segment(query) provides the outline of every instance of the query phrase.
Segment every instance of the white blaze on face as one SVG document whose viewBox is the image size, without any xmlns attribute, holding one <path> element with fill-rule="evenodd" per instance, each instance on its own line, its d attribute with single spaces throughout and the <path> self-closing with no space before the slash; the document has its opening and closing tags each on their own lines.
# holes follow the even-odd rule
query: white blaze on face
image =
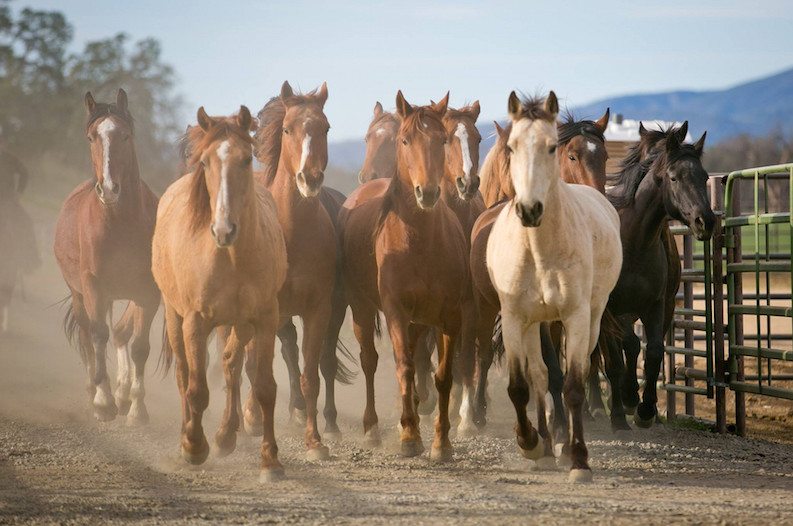
<svg viewBox="0 0 793 526">
<path fill-rule="evenodd" d="M 97 132 L 100 138 L 103 150 L 103 165 L 102 169 L 103 183 L 103 191 L 105 195 L 113 195 L 113 183 L 110 172 L 110 134 L 116 129 L 116 125 L 112 119 L 108 118 L 100 123 L 97 127 Z"/>
<path fill-rule="evenodd" d="M 388 131 L 384 128 L 379 128 L 375 131 L 375 135 L 378 137 L 380 137 L 388 133 Z"/>
<path fill-rule="evenodd" d="M 517 200 L 527 207 L 531 207 L 538 203 L 544 203 L 546 197 L 551 184 L 559 178 L 559 164 L 556 160 L 556 155 L 550 152 L 550 145 L 556 144 L 557 138 L 555 125 L 542 120 L 534 120 L 522 119 L 513 123 L 513 127 L 508 142 L 513 151 L 510 163 L 511 176 Z"/>
<path fill-rule="evenodd" d="M 310 134 L 306 134 L 302 142 L 301 158 L 297 178 L 296 176 L 296 181 L 300 194 L 304 197 L 314 197 L 318 192 L 312 190 L 308 187 L 304 173 L 305 165 L 310 154 L 311 142 L 312 139 Z"/>
<path fill-rule="evenodd" d="M 587 150 L 594 153 L 596 151 L 597 147 L 595 143 L 591 141 L 587 141 Z"/>
<path fill-rule="evenodd" d="M 306 134 L 302 142 L 302 147 L 300 164 L 299 171 L 300 173 L 304 170 L 308 157 L 310 153 L 311 135 Z"/>
<path fill-rule="evenodd" d="M 470 183 L 471 176 L 471 172 L 473 165 L 471 158 L 467 129 L 463 123 L 458 123 L 455 135 L 459 139 L 462 152 L 463 172 L 464 176 L 463 177 L 466 184 Z"/>
<path fill-rule="evenodd" d="M 229 203 L 228 180 L 228 162 L 231 143 L 227 140 L 221 143 L 217 149 L 217 153 L 218 157 L 221 162 L 220 185 L 216 200 L 215 223 L 215 232 L 220 233 L 222 229 L 230 229 L 229 220 Z"/>
</svg>

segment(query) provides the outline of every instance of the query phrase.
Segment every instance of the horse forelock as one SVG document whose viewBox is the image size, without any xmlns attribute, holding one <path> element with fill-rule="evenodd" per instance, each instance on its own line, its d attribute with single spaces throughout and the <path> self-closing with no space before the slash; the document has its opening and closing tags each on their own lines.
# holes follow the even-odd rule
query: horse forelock
<svg viewBox="0 0 793 526">
<path fill-rule="evenodd" d="M 86 132 L 98 121 L 106 117 L 112 116 L 116 117 L 129 126 L 131 132 L 134 132 L 134 120 L 129 110 L 123 111 L 114 103 L 104 103 L 96 102 L 93 109 L 89 114 L 86 123 Z"/>
<path fill-rule="evenodd" d="M 584 120 L 576 121 L 572 114 L 568 114 L 564 122 L 557 125 L 559 137 L 558 138 L 558 144 L 561 146 L 568 143 L 577 136 L 581 135 L 587 138 L 595 139 L 605 145 L 605 137 L 594 121 L 590 120 Z"/>
</svg>

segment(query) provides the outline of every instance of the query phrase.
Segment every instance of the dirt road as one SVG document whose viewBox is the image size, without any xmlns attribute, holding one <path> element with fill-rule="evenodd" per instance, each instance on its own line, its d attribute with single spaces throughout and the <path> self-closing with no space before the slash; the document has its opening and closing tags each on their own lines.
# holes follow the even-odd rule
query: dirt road
<svg viewBox="0 0 793 526">
<path fill-rule="evenodd" d="M 622 523 L 717 522 L 766 524 L 793 522 L 793 446 L 660 426 L 615 438 L 604 424 L 592 423 L 587 431 L 595 481 L 585 486 L 567 485 L 565 472 L 537 472 L 517 454 L 511 429 L 513 419 L 502 379 L 495 378 L 492 396 L 495 409 L 487 435 L 455 441 L 455 461 L 448 465 L 431 465 L 427 454 L 411 460 L 397 456 L 395 381 L 389 347 L 383 342 L 378 373 L 378 407 L 386 445 L 371 452 L 361 447 L 362 382 L 339 389 L 343 441 L 331 443 L 332 460 L 315 465 L 304 460 L 301 433 L 286 421 L 285 367 L 277 356 L 279 445 L 288 480 L 265 486 L 257 484 L 258 440 L 240 434 L 237 451 L 226 459 L 211 459 L 198 469 L 186 467 L 178 457 L 179 409 L 174 378 L 154 374 L 160 327 L 155 325 L 146 396 L 153 423 L 142 429 L 127 428 L 121 419 L 105 424 L 94 422 L 87 411 L 84 376 L 77 353 L 68 348 L 60 328 L 61 310 L 46 307 L 63 297 L 64 287 L 49 256 L 43 269 L 28 280 L 24 299 L 18 295 L 10 319 L 11 333 L 0 337 L 0 523 L 195 523 L 307 522 L 316 523 L 474 523 L 581 522 Z M 223 391 L 215 381 L 205 429 L 213 435 L 222 409 Z M 428 418 L 423 423 L 424 444 L 429 446 L 431 430 Z M 343 337 L 350 346 L 355 343 L 347 327 Z"/>
</svg>

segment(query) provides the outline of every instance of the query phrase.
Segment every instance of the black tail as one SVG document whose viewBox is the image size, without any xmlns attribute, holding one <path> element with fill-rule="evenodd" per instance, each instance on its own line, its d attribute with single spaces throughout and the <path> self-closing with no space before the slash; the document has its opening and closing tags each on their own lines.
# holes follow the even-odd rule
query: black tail
<svg viewBox="0 0 793 526">
<path fill-rule="evenodd" d="M 169 341 L 167 330 L 167 324 L 163 322 L 162 339 L 162 346 L 156 369 L 156 371 L 162 370 L 162 376 L 165 377 L 168 373 L 172 365 L 174 353 Z"/>
<path fill-rule="evenodd" d="M 68 341 L 72 348 L 76 346 L 83 362 L 86 364 L 92 359 L 93 350 L 90 341 L 84 341 L 79 335 L 79 323 L 74 311 L 73 305 L 71 301 L 71 296 L 68 296 L 59 302 L 61 304 L 66 304 L 66 311 L 63 322 L 63 328 Z"/>
<path fill-rule="evenodd" d="M 382 337 L 382 332 L 381 321 L 380 316 L 378 311 L 375 316 L 375 335 L 376 335 L 378 339 Z"/>
<path fill-rule="evenodd" d="M 505 351 L 502 327 L 502 318 L 500 313 L 496 316 L 493 333 L 491 340 L 491 348 L 493 352 L 493 363 L 501 365 Z"/>
<path fill-rule="evenodd" d="M 343 361 L 341 360 L 337 360 L 337 366 L 335 378 L 339 383 L 346 385 L 351 385 L 356 377 L 358 372 L 354 370 Z M 339 338 L 336 343 L 336 350 L 344 357 L 345 361 L 348 361 L 357 366 L 357 361 L 348 347 Z"/>
</svg>

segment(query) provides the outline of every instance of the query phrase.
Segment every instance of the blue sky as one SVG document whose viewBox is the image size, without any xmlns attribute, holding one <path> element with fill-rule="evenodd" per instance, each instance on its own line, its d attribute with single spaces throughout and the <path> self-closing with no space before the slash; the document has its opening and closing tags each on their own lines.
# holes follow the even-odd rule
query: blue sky
<svg viewBox="0 0 793 526">
<path fill-rule="evenodd" d="M 62 10 L 75 28 L 75 47 L 123 31 L 136 39 L 151 36 L 161 40 L 165 60 L 175 66 L 191 118 L 202 103 L 211 114 L 231 113 L 243 102 L 255 111 L 278 90 L 284 79 L 307 91 L 327 79 L 330 95 L 326 110 L 332 126 L 330 141 L 363 137 L 376 99 L 393 108 L 396 90 L 401 88 L 410 102 L 424 103 L 451 90 L 452 107 L 479 98 L 484 119 L 504 116 L 508 92 L 515 88 L 529 92 L 552 89 L 571 107 L 609 96 L 639 92 L 722 88 L 793 66 L 793 4 L 780 0 L 722 1 L 525 1 L 507 2 L 351 1 L 325 2 L 241 0 L 237 1 L 173 0 L 17 0 L 13 6 Z"/>
</svg>

